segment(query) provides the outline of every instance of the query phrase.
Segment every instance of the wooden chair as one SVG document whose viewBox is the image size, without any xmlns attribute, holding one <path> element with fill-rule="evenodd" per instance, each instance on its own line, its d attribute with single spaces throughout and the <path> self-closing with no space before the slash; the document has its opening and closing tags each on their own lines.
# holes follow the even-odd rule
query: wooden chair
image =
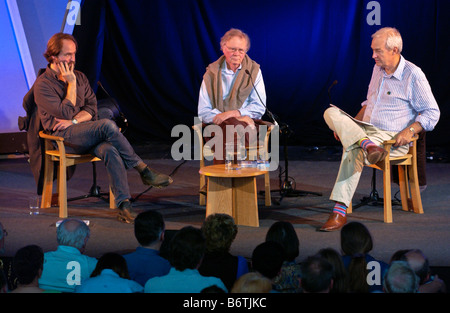
<svg viewBox="0 0 450 313">
<path fill-rule="evenodd" d="M 46 208 L 51 207 L 54 169 L 53 162 L 59 162 L 57 178 L 59 205 L 59 217 L 64 218 L 68 217 L 67 196 L 67 184 L 66 171 L 67 167 L 82 163 L 102 161 L 100 159 L 90 154 L 74 154 L 66 153 L 64 142 L 64 138 L 56 136 L 48 135 L 44 131 L 40 131 L 39 136 L 45 140 L 45 163 L 43 189 L 42 193 L 41 208 Z M 116 208 L 114 196 L 110 188 L 109 204 L 111 209 L 115 209 Z M 52 141 L 56 142 L 57 146 L 57 150 L 53 147 Z"/>
<path fill-rule="evenodd" d="M 423 214 L 422 202 L 420 193 L 417 166 L 417 134 L 413 139 L 409 151 L 406 155 L 399 157 L 390 157 L 390 153 L 391 147 L 395 144 L 395 140 L 389 140 L 384 142 L 383 145 L 388 154 L 384 160 L 375 164 L 367 165 L 368 166 L 383 171 L 383 187 L 384 209 L 384 223 L 393 223 L 392 213 L 391 178 L 391 166 L 398 166 L 398 171 L 402 210 L 407 211 L 412 211 L 419 214 Z M 347 213 L 352 213 L 352 205 L 351 202 L 347 209 Z"/>
<path fill-rule="evenodd" d="M 214 152 L 209 149 L 204 149 L 204 143 L 202 130 L 208 125 L 203 123 L 204 124 L 197 124 L 192 126 L 193 130 L 197 137 L 199 143 L 200 151 L 200 168 L 205 167 L 205 157 L 213 157 Z M 270 135 L 271 132 L 275 126 L 270 124 L 264 139 L 264 143 L 261 145 L 256 147 L 252 147 L 249 149 L 257 149 L 257 151 L 261 151 L 262 148 L 264 152 L 263 156 L 268 156 L 268 150 Z M 265 206 L 271 206 L 271 201 L 270 178 L 270 172 L 264 173 L 265 188 Z M 204 194 L 200 194 L 199 199 L 199 205 L 206 205 L 206 197 Z M 200 175 L 200 189 L 205 185 L 207 181 L 205 175 Z M 252 154 L 247 151 L 247 157 Z"/>
</svg>

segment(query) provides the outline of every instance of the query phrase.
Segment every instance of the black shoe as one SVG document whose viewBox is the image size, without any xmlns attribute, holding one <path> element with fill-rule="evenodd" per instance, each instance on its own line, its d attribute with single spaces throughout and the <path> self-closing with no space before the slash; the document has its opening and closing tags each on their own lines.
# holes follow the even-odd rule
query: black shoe
<svg viewBox="0 0 450 313">
<path fill-rule="evenodd" d="M 141 179 L 144 184 L 160 188 L 165 187 L 169 185 L 173 182 L 173 179 L 169 176 L 155 171 L 150 169 L 149 167 L 146 167 L 140 174 Z"/>
<path fill-rule="evenodd" d="M 135 218 L 132 215 L 131 210 L 132 206 L 130 201 L 128 200 L 124 200 L 119 206 L 118 210 L 119 210 L 117 217 L 118 220 L 125 223 L 133 223 Z"/>
</svg>

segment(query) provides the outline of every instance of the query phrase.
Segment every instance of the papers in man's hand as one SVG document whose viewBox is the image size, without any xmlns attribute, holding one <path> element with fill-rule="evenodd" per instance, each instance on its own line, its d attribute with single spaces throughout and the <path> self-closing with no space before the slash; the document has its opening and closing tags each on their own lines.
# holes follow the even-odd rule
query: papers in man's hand
<svg viewBox="0 0 450 313">
<path fill-rule="evenodd" d="M 344 114 L 350 118 L 354 121 L 359 124 L 370 126 L 374 126 L 370 123 L 359 120 L 356 119 L 350 115 L 349 114 L 338 107 L 332 104 L 329 105 L 332 107 L 334 107 L 338 109 Z"/>
</svg>

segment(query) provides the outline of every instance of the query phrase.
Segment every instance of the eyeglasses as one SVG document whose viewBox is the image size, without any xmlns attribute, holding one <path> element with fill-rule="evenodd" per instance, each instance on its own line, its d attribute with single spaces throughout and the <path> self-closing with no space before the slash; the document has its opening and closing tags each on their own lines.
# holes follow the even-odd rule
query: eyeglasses
<svg viewBox="0 0 450 313">
<path fill-rule="evenodd" d="M 238 52 L 240 54 L 245 54 L 246 52 L 246 50 L 245 49 L 231 48 L 226 45 L 224 46 L 233 53 Z"/>
</svg>

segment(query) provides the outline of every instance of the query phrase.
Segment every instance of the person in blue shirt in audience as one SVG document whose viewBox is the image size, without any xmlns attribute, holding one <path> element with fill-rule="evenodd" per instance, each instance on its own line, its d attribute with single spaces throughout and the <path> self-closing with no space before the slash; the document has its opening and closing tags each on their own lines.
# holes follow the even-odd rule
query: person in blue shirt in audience
<svg viewBox="0 0 450 313">
<path fill-rule="evenodd" d="M 222 289 L 226 292 L 228 291 L 224 284 L 219 278 L 203 276 L 199 273 L 198 268 L 200 265 L 206 249 L 205 239 L 201 230 L 190 226 L 186 226 L 178 231 L 171 240 L 169 248 L 170 260 L 172 267 L 168 274 L 164 276 L 151 278 L 146 283 L 144 289 L 144 293 L 199 293 L 206 288 L 214 285 Z"/>
<path fill-rule="evenodd" d="M 63 292 L 74 292 L 76 286 L 80 284 L 82 280 L 89 277 L 97 265 L 97 259 L 83 254 L 90 235 L 90 228 L 81 220 L 71 218 L 63 220 L 57 229 L 57 238 L 58 246 L 56 251 L 51 251 L 44 253 L 44 262 L 43 273 L 39 280 L 39 287 L 45 290 L 55 290 Z"/>
<path fill-rule="evenodd" d="M 126 262 L 124 258 L 119 254 L 110 252 L 112 253 L 106 253 L 100 257 L 96 267 L 89 278 L 82 281 L 75 289 L 75 293 L 138 293 L 143 291 L 143 286 L 136 282 L 130 279 Z"/>
<path fill-rule="evenodd" d="M 160 251 L 159 251 L 164 239 L 165 229 L 165 223 L 161 214 L 156 211 L 149 210 L 149 211 L 142 212 L 135 218 L 134 227 L 135 236 L 140 245 L 135 251 L 124 255 L 128 268 L 131 279 L 136 281 L 143 286 L 150 278 L 167 275 L 171 267 L 170 262 L 166 259 L 160 256 Z"/>
</svg>

